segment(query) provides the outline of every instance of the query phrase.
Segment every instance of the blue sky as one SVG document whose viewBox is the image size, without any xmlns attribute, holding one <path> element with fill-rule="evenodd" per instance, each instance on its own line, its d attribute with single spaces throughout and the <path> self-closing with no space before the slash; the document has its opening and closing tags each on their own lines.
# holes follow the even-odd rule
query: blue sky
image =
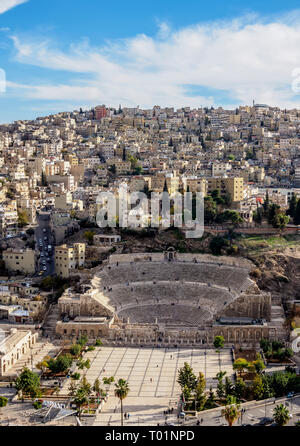
<svg viewBox="0 0 300 446">
<path fill-rule="evenodd" d="M 20 119 L 29 119 L 50 113 L 82 107 L 86 108 L 99 104 L 150 107 L 156 104 L 163 106 L 222 106 L 232 108 L 253 100 L 289 108 L 300 107 L 299 89 L 292 88 L 293 80 L 298 87 L 298 70 L 300 63 L 300 16 L 299 1 L 249 1 L 243 6 L 236 0 L 210 2 L 195 0 L 156 0 L 144 2 L 134 0 L 107 2 L 96 0 L 0 0 L 0 67 L 6 73 L 6 91 L 0 94 L 0 123 Z"/>
</svg>

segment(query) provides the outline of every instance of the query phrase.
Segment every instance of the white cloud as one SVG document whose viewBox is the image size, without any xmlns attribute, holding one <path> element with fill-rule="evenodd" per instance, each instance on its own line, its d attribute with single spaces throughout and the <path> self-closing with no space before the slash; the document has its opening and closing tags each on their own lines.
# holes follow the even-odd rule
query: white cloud
<svg viewBox="0 0 300 446">
<path fill-rule="evenodd" d="M 0 7 L 0 14 L 2 14 L 11 9 L 19 5 L 27 2 L 29 0 L 1 0 Z"/>
<path fill-rule="evenodd" d="M 291 87 L 293 70 L 300 65 L 300 22 L 298 13 L 267 22 L 252 16 L 229 22 L 218 22 L 188 27 L 173 32 L 165 23 L 160 25 L 158 34 L 155 38 L 140 34 L 133 38 L 110 42 L 100 48 L 91 47 L 86 41 L 79 45 L 72 45 L 67 53 L 59 50 L 49 41 L 28 40 L 16 36 L 12 36 L 16 52 L 16 58 L 19 62 L 46 68 L 50 70 L 64 70 L 73 74 L 73 81 L 55 86 L 49 80 L 48 85 L 20 86 L 14 88 L 22 91 L 25 96 L 40 99 L 100 102 L 115 105 L 138 105 L 149 108 L 155 104 L 181 106 L 218 105 L 218 95 L 213 100 L 214 90 L 226 90 L 233 99 L 225 102 L 227 106 L 234 106 L 239 103 L 252 103 L 253 97 L 256 101 L 284 107 L 300 106 Z M 207 95 L 187 94 L 184 85 L 199 85 L 209 89 Z M 82 81 L 77 73 L 83 73 L 86 80 Z M 51 80 L 51 72 L 44 76 Z"/>
</svg>

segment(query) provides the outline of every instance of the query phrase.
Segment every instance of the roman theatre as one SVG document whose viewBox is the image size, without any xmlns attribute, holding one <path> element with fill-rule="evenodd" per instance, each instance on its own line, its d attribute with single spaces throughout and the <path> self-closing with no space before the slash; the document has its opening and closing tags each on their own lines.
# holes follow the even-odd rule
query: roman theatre
<svg viewBox="0 0 300 446">
<path fill-rule="evenodd" d="M 258 343 L 262 337 L 273 339 L 283 338 L 284 332 L 281 322 L 272 318 L 272 309 L 271 294 L 260 290 L 254 280 L 250 278 L 254 266 L 249 260 L 233 257 L 219 257 L 203 254 L 188 254 L 178 253 L 171 248 L 165 252 L 157 253 L 113 254 L 101 267 L 91 280 L 90 286 L 82 286 L 82 293 L 77 294 L 71 289 L 67 290 L 59 300 L 59 310 L 61 318 L 56 325 L 56 335 L 61 338 L 74 339 L 84 333 L 91 339 L 100 338 L 104 343 L 116 345 L 192 345 L 211 346 L 216 335 L 223 335 L 228 346 L 234 343 L 254 345 Z"/>
</svg>

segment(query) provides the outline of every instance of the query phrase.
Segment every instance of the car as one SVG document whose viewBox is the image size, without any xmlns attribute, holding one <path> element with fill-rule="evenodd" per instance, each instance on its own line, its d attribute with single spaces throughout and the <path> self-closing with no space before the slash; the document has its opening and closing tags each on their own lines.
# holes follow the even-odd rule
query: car
<svg viewBox="0 0 300 446">
<path fill-rule="evenodd" d="M 43 268 L 43 271 L 46 271 L 47 269 L 47 267 L 45 265 Z"/>
<path fill-rule="evenodd" d="M 45 259 L 44 261 L 43 259 L 42 264 L 45 265 L 46 263 Z"/>
<path fill-rule="evenodd" d="M 43 232 L 46 233 L 46 228 L 43 228 Z"/>
<path fill-rule="evenodd" d="M 46 235 L 44 238 L 44 241 L 47 241 L 48 237 Z"/>
<path fill-rule="evenodd" d="M 269 425 L 273 423 L 273 418 L 267 417 L 265 417 L 261 419 L 257 425 Z"/>
<path fill-rule="evenodd" d="M 296 393 L 292 391 L 287 394 L 287 398 L 292 398 L 295 394 Z"/>
<path fill-rule="evenodd" d="M 39 255 L 42 257 L 44 257 L 44 253 L 43 252 Z"/>
<path fill-rule="evenodd" d="M 46 259 L 47 262 L 51 262 L 51 260 L 49 257 L 47 258 Z"/>
</svg>

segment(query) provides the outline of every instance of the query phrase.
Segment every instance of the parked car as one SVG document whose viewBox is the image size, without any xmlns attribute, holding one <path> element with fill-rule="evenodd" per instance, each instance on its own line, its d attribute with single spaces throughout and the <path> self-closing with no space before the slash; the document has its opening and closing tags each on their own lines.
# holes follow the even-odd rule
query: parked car
<svg viewBox="0 0 300 446">
<path fill-rule="evenodd" d="M 273 418 L 267 417 L 262 418 L 259 422 L 258 425 L 269 425 L 273 423 Z"/>
</svg>

